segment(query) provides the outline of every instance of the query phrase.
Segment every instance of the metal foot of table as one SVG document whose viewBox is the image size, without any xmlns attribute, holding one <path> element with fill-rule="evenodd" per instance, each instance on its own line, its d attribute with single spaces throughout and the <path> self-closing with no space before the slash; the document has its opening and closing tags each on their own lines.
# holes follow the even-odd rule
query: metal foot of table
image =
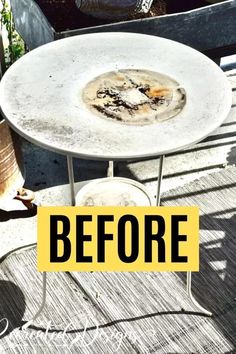
<svg viewBox="0 0 236 354">
<path fill-rule="evenodd" d="M 42 293 L 42 297 L 41 304 L 38 310 L 32 319 L 26 322 L 21 328 L 24 330 L 31 326 L 34 322 L 40 315 L 44 309 L 44 308 L 46 304 L 46 300 L 47 286 L 47 273 L 45 272 L 43 272 L 43 282 Z"/>
</svg>

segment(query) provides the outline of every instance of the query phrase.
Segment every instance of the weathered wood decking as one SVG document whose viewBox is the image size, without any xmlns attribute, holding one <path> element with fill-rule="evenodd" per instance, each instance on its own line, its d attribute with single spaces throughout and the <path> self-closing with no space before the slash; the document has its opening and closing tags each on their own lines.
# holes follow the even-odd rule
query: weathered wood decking
<svg viewBox="0 0 236 354">
<path fill-rule="evenodd" d="M 235 256 L 236 250 L 235 234 L 236 226 L 235 212 L 236 208 L 236 168 L 229 168 L 165 195 L 163 201 L 165 205 L 199 205 L 201 209 L 201 272 L 193 275 L 193 288 L 195 297 L 215 315 L 210 319 L 194 311 L 185 292 L 185 274 L 177 273 L 50 273 L 48 279 L 49 283 L 46 308 L 35 324 L 24 332 L 15 329 L 34 314 L 40 301 L 41 287 L 41 276 L 36 270 L 36 251 L 32 249 L 10 255 L 0 264 L 0 319 L 7 318 L 9 322 L 10 333 L 2 335 L 0 342 L 0 353 L 161 353 L 233 353 L 236 348 L 236 260 Z M 4 320 L 0 323 L 2 331 L 4 325 Z"/>
</svg>

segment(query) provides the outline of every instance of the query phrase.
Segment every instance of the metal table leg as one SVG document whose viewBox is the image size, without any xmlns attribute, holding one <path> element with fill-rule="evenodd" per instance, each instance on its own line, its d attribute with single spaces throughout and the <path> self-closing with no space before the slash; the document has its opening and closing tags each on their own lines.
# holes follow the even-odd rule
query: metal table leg
<svg viewBox="0 0 236 354">
<path fill-rule="evenodd" d="M 109 164 L 107 174 L 108 177 L 114 177 L 114 161 L 109 161 Z"/>
<path fill-rule="evenodd" d="M 43 286 L 42 297 L 42 301 L 40 306 L 37 312 L 31 320 L 30 320 L 22 326 L 23 331 L 24 330 L 28 328 L 29 326 L 33 324 L 33 323 L 39 316 L 43 310 L 45 306 L 46 302 L 46 297 L 47 279 L 47 273 L 45 272 L 43 272 Z"/>
<path fill-rule="evenodd" d="M 47 272 L 43 272 L 43 284 L 42 297 L 42 301 L 40 306 L 37 312 L 34 317 L 22 326 L 22 328 L 23 330 L 28 328 L 36 320 L 43 310 L 45 306 L 46 300 L 47 277 Z M 68 172 L 70 186 L 71 198 L 71 205 L 74 206 L 75 204 L 75 198 L 74 179 L 73 160 L 74 159 L 70 156 L 67 156 Z"/>
<path fill-rule="evenodd" d="M 156 206 L 160 206 L 161 196 L 161 186 L 163 174 L 163 170 L 164 158 L 165 157 L 163 154 L 161 157 L 160 155 L 159 164 L 158 178 L 157 183 L 157 191 L 156 202 Z"/>
<path fill-rule="evenodd" d="M 191 301 L 195 306 L 195 307 L 203 313 L 209 316 L 212 316 L 212 313 L 201 306 L 193 296 L 192 293 L 192 272 L 187 272 L 187 292 L 189 297 Z"/>
<path fill-rule="evenodd" d="M 192 272 L 187 272 L 187 292 L 190 299 L 194 306 L 203 313 L 207 315 L 212 316 L 212 313 L 201 306 L 193 296 L 192 293 Z M 158 177 L 157 186 L 157 192 L 156 205 L 159 206 L 160 206 L 161 196 L 161 188 L 163 173 L 164 155 L 162 156 L 160 156 L 159 165 Z"/>
<path fill-rule="evenodd" d="M 36 320 L 43 310 L 45 306 L 46 300 L 47 274 L 46 272 L 43 272 L 43 284 L 42 301 L 38 311 L 32 319 L 22 326 L 22 329 L 26 329 Z M 187 272 L 187 292 L 189 297 L 191 301 L 195 306 L 198 309 L 203 313 L 209 316 L 212 316 L 212 313 L 207 310 L 200 305 L 192 295 L 192 272 Z M 74 181 L 73 158 L 67 155 L 68 169 L 68 173 L 70 185 L 71 197 L 71 203 L 73 207 L 75 204 L 75 196 Z M 163 174 L 164 155 L 160 156 L 159 167 L 157 186 L 157 194 L 156 205 L 160 207 L 161 193 L 161 186 Z M 114 172 L 113 165 L 113 161 L 109 161 L 109 167 L 110 171 Z M 113 172 L 112 175 L 113 177 Z"/>
<path fill-rule="evenodd" d="M 75 206 L 76 203 L 75 198 L 75 194 L 74 181 L 74 177 L 73 162 L 73 158 L 71 156 L 67 156 L 68 173 L 70 187 L 71 203 L 72 206 Z"/>
</svg>

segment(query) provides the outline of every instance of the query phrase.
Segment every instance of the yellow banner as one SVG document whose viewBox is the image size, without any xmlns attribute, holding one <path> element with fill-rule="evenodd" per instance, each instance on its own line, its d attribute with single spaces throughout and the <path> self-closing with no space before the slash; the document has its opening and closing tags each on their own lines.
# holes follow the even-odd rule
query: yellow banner
<svg viewBox="0 0 236 354">
<path fill-rule="evenodd" d="M 38 271 L 172 271 L 199 271 L 199 211 L 197 207 L 40 207 L 38 211 Z"/>
</svg>

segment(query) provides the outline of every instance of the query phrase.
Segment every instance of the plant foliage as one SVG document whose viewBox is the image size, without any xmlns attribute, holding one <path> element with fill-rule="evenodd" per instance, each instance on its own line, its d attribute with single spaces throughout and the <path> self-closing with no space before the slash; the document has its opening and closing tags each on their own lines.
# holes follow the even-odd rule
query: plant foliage
<svg viewBox="0 0 236 354">
<path fill-rule="evenodd" d="M 22 39 L 16 31 L 11 9 L 8 0 L 0 0 L 1 8 L 1 32 L 5 28 L 7 32 L 7 36 L 9 44 L 5 49 L 5 54 L 6 66 L 8 67 L 12 64 L 24 54 L 24 43 Z"/>
</svg>

